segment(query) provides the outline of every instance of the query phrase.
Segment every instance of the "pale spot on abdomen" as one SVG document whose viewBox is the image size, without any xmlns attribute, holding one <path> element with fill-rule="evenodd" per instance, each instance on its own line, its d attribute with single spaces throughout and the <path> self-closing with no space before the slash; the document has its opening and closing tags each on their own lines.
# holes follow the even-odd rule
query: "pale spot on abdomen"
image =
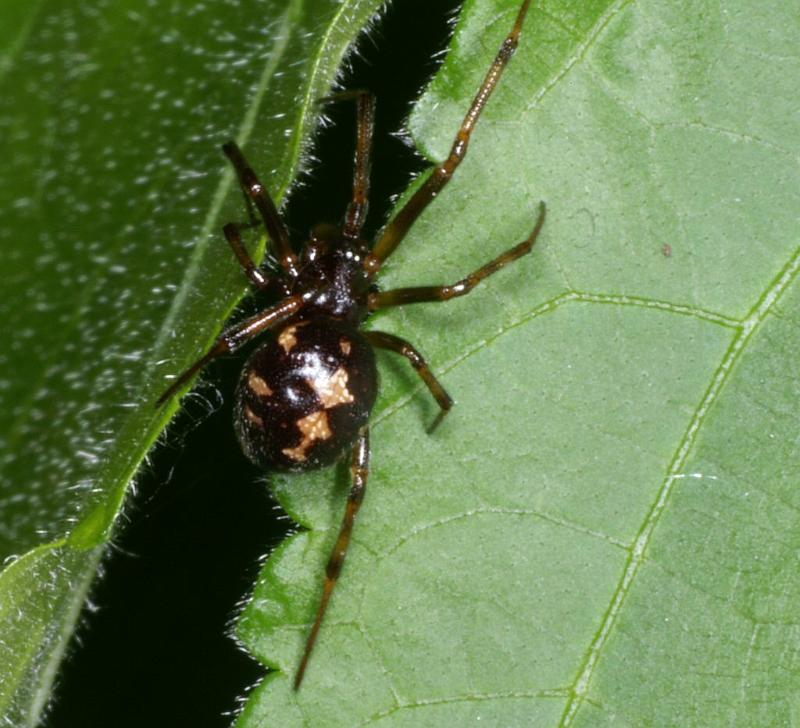
<svg viewBox="0 0 800 728">
<path fill-rule="evenodd" d="M 282 453 L 293 460 L 300 462 L 305 461 L 307 457 L 307 452 L 313 445 L 316 440 L 328 440 L 332 435 L 327 414 L 324 410 L 319 410 L 308 415 L 297 421 L 296 425 L 303 437 L 299 445 L 293 448 L 286 448 L 282 449 Z"/>
<path fill-rule="evenodd" d="M 249 407 L 245 406 L 244 409 L 244 414 L 247 419 L 259 427 L 263 427 L 264 423 L 262 418 L 255 414 Z"/>
<path fill-rule="evenodd" d="M 283 348 L 287 355 L 297 343 L 296 333 L 298 328 L 295 324 L 284 329 L 279 336 L 277 340 L 279 345 Z"/>
<path fill-rule="evenodd" d="M 348 381 L 348 374 L 344 368 L 340 366 L 330 377 L 326 378 L 319 377 L 314 379 L 307 380 L 318 396 L 324 408 L 328 409 L 338 405 L 352 403 L 355 399 L 347 387 Z"/>
<path fill-rule="evenodd" d="M 251 371 L 248 377 L 248 387 L 257 395 L 263 397 L 267 397 L 273 394 L 273 391 L 264 379 Z"/>
</svg>

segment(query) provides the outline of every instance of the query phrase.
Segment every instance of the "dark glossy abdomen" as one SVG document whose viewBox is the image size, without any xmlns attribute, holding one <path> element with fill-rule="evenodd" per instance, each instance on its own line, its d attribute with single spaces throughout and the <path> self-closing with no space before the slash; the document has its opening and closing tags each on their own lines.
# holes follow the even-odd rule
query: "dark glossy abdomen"
<svg viewBox="0 0 800 728">
<path fill-rule="evenodd" d="M 246 363 L 236 392 L 235 427 L 243 451 L 250 460 L 262 468 L 274 470 L 308 470 L 331 464 L 353 445 L 359 430 L 368 420 L 377 392 L 377 373 L 373 349 L 354 328 L 339 320 L 330 318 L 317 318 L 290 324 L 254 352 Z"/>
</svg>

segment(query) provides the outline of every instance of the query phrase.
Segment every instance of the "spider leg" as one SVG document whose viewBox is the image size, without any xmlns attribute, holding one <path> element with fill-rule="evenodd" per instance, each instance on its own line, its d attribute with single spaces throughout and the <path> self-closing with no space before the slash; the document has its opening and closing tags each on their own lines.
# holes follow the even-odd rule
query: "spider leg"
<svg viewBox="0 0 800 728">
<path fill-rule="evenodd" d="M 294 679 L 293 690 L 298 690 L 302 682 L 323 619 L 332 593 L 340 574 L 347 552 L 355 519 L 364 497 L 369 469 L 369 437 L 368 428 L 364 427 L 361 431 L 352 451 L 351 462 L 352 485 L 348 496 L 346 508 L 339 534 L 326 567 L 326 575 L 323 592 L 314 623 L 307 639 L 303 656 Z"/>
<path fill-rule="evenodd" d="M 448 285 L 401 288 L 369 294 L 368 305 L 370 310 L 422 302 L 443 301 L 469 293 L 478 283 L 507 265 L 530 252 L 544 223 L 546 211 L 545 203 L 541 201 L 537 221 L 531 235 L 526 239 L 454 284 Z"/>
<path fill-rule="evenodd" d="M 392 334 L 376 331 L 370 331 L 363 334 L 368 341 L 375 347 L 389 350 L 404 356 L 415 369 L 440 407 L 440 412 L 428 429 L 428 433 L 432 433 L 441 422 L 453 405 L 453 400 L 433 374 L 425 360 L 412 344 L 405 340 Z"/>
<path fill-rule="evenodd" d="M 257 217 L 253 201 L 247 189 L 240 181 L 240 186 L 248 216 L 248 223 L 244 224 L 239 224 L 239 229 L 257 229 L 262 223 Z"/>
<path fill-rule="evenodd" d="M 403 239 L 415 221 L 448 182 L 465 156 L 471 135 L 483 109 L 510 59 L 517 47 L 520 33 L 531 0 L 524 0 L 521 6 L 512 30 L 503 42 L 458 131 L 449 155 L 443 163 L 435 168 L 428 178 L 416 191 L 383 230 L 371 253 L 365 261 L 365 268 L 373 276 Z"/>
<path fill-rule="evenodd" d="M 373 95 L 365 89 L 354 89 L 319 98 L 319 103 L 322 103 L 356 99 L 356 143 L 354 161 L 353 196 L 346 212 L 343 233 L 346 238 L 352 240 L 358 239 L 368 211 L 368 204 L 371 161 L 372 141 L 374 132 L 375 102 Z"/>
<path fill-rule="evenodd" d="M 265 274 L 257 267 L 252 258 L 246 249 L 241 239 L 240 230 L 247 226 L 235 223 L 228 223 L 223 227 L 223 232 L 235 255 L 250 282 L 258 288 L 263 289 L 269 285 L 269 280 Z"/>
<path fill-rule="evenodd" d="M 253 170 L 246 161 L 239 147 L 233 142 L 229 142 L 223 145 L 223 150 L 235 168 L 240 184 L 246 195 L 255 205 L 262 217 L 268 234 L 274 246 L 277 259 L 288 275 L 294 277 L 298 275 L 296 255 L 292 250 L 287 229 L 273 201 Z"/>
<path fill-rule="evenodd" d="M 357 108 L 357 137 L 354 162 L 353 193 L 353 198 L 346 211 L 343 233 L 346 238 L 356 240 L 359 236 L 368 211 L 368 204 L 371 160 L 372 140 L 374 131 L 375 105 L 374 97 L 369 92 L 359 91 L 356 96 Z"/>
<path fill-rule="evenodd" d="M 285 299 L 223 332 L 209 351 L 181 374 L 159 398 L 156 402 L 157 407 L 161 406 L 186 384 L 194 375 L 208 363 L 224 354 L 235 351 L 248 341 L 262 332 L 283 322 L 298 312 L 303 307 L 303 300 L 301 296 L 293 296 Z"/>
</svg>

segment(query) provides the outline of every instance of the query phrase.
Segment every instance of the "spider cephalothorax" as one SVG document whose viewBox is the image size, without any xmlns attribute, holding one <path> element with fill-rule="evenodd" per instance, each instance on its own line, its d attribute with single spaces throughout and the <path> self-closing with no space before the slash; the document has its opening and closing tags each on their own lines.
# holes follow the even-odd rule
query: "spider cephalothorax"
<svg viewBox="0 0 800 728">
<path fill-rule="evenodd" d="M 416 219 L 446 185 L 466 153 L 472 130 L 515 49 L 530 1 L 523 0 L 512 29 L 501 46 L 460 127 L 448 158 L 438 165 L 370 245 L 360 236 L 368 205 L 370 155 L 374 121 L 374 100 L 366 91 L 347 92 L 331 98 L 356 100 L 358 122 L 352 199 L 341 226 L 317 225 L 298 256 L 290 244 L 288 231 L 273 202 L 235 143 L 229 142 L 222 147 L 235 168 L 251 216 L 248 224 L 227 223 L 223 231 L 247 277 L 255 287 L 277 293 L 280 301 L 225 331 L 203 357 L 181 374 L 157 402 L 161 405 L 180 390 L 206 363 L 268 331 L 272 334 L 247 360 L 236 393 L 235 426 L 244 453 L 260 468 L 276 470 L 307 470 L 331 464 L 350 450 L 353 482 L 339 535 L 328 563 L 322 597 L 293 686 L 299 687 L 348 547 L 355 517 L 364 496 L 369 466 L 368 421 L 378 388 L 374 348 L 387 349 L 408 358 L 441 408 L 430 429 L 435 428 L 454 403 L 412 344 L 389 333 L 359 330 L 369 312 L 386 307 L 445 300 L 468 293 L 480 281 L 530 251 L 543 224 L 545 209 L 541 202 L 538 218 L 530 236 L 455 284 L 394 289 L 381 292 L 374 281 L 382 265 L 400 243 Z M 241 230 L 263 225 L 271 242 L 275 265 L 268 273 L 256 266 L 241 240 Z"/>
</svg>

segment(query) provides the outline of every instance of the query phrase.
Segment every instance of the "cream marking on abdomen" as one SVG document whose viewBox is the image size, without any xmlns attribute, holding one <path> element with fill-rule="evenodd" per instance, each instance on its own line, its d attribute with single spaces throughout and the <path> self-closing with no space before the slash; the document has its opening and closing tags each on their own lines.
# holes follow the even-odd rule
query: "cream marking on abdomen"
<svg viewBox="0 0 800 728">
<path fill-rule="evenodd" d="M 343 367 L 339 367 L 328 379 L 320 378 L 311 379 L 307 380 L 309 384 L 314 390 L 320 399 L 324 408 L 328 409 L 338 405 L 351 403 L 355 400 L 352 394 L 347 388 L 348 378 L 348 373 Z"/>
<path fill-rule="evenodd" d="M 267 397 L 273 394 L 273 391 L 264 379 L 256 374 L 251 372 L 248 378 L 248 386 L 252 392 L 261 397 Z"/>
<path fill-rule="evenodd" d="M 288 354 L 297 343 L 297 339 L 295 335 L 298 327 L 295 324 L 284 329 L 280 334 L 278 338 L 278 343 L 284 350 Z"/>
<path fill-rule="evenodd" d="M 254 413 L 249 407 L 245 406 L 244 409 L 244 414 L 247 419 L 262 429 L 264 425 L 263 419 Z"/>
<path fill-rule="evenodd" d="M 301 462 L 307 460 L 307 452 L 316 440 L 327 440 L 332 436 L 332 432 L 330 428 L 327 413 L 323 410 L 319 410 L 300 419 L 295 423 L 303 436 L 302 440 L 298 446 L 293 448 L 286 448 L 282 449 L 282 453 L 294 460 Z"/>
</svg>

